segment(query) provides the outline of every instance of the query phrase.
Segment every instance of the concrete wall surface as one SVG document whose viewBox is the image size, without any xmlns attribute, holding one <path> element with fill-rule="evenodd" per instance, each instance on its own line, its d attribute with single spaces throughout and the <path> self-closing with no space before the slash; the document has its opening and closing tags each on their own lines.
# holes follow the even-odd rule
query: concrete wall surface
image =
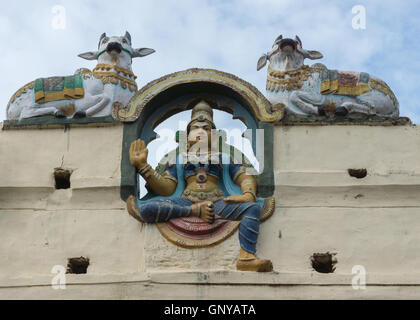
<svg viewBox="0 0 420 320">
<path fill-rule="evenodd" d="M 273 261 L 275 273 L 259 274 L 234 271 L 239 249 L 237 233 L 217 247 L 192 250 L 178 247 L 164 239 L 154 225 L 142 225 L 128 215 L 120 194 L 123 124 L 101 126 L 18 129 L 0 130 L 0 299 L 73 299 L 156 299 L 309 299 L 420 298 L 420 195 L 420 130 L 417 126 L 343 125 L 318 125 L 274 126 L 274 165 L 276 209 L 273 216 L 261 225 L 257 255 Z M 87 275 L 66 274 L 67 286 L 65 290 L 54 290 L 50 284 L 55 275 L 51 271 L 55 265 L 67 266 L 68 259 L 82 256 L 90 259 Z M 328 252 L 336 258 L 335 272 L 326 274 L 316 273 L 311 262 L 312 254 Z M 71 170 L 71 189 L 55 190 L 54 168 Z M 361 266 L 366 272 L 366 290 L 352 289 L 354 266 Z M 366 169 L 367 176 L 360 179 L 350 176 L 347 169 Z"/>
</svg>

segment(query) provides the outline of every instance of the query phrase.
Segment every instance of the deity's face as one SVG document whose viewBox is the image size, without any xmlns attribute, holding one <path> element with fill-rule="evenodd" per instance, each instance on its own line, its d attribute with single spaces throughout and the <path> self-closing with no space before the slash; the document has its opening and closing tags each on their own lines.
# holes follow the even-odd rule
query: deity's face
<svg viewBox="0 0 420 320">
<path fill-rule="evenodd" d="M 188 149 L 194 148 L 195 151 L 202 152 L 207 152 L 211 148 L 212 134 L 212 126 L 207 122 L 196 122 L 191 125 L 190 130 L 188 136 Z"/>
</svg>

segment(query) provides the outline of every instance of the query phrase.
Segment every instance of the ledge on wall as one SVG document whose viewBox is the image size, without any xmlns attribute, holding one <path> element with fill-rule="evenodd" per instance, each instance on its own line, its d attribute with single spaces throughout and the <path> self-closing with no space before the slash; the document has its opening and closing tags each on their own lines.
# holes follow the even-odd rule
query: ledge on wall
<svg viewBox="0 0 420 320">
<path fill-rule="evenodd" d="M 265 299 L 269 300 L 286 299 L 349 299 L 393 299 L 397 297 L 401 299 L 419 299 L 419 288 L 418 274 L 409 275 L 371 275 L 367 277 L 366 289 L 352 287 L 354 274 L 320 274 L 313 272 L 303 273 L 279 273 L 275 272 L 266 274 L 246 272 L 201 271 L 187 272 L 181 272 L 168 273 L 152 272 L 147 273 L 94 275 L 84 274 L 80 275 L 66 274 L 66 290 L 52 290 L 51 276 L 34 276 L 26 278 L 0 280 L 0 299 L 7 299 L 73 299 L 157 299 L 161 300 L 194 299 Z"/>
<path fill-rule="evenodd" d="M 59 119 L 54 116 L 50 115 L 48 116 L 44 116 L 25 119 L 17 120 L 5 120 L 3 124 L 3 130 L 30 129 L 53 129 L 70 127 L 85 126 L 91 126 L 95 127 L 102 126 L 111 126 L 120 123 L 111 116 L 97 117 L 89 117 L 76 119 L 70 118 L 65 118 Z"/>
<path fill-rule="evenodd" d="M 309 115 L 303 115 L 288 113 L 286 113 L 283 119 L 275 124 L 280 125 L 288 126 L 299 125 L 360 125 L 383 126 L 396 126 L 413 125 L 411 121 L 408 117 L 391 118 L 374 115 L 368 115 L 360 113 L 352 113 L 345 116 L 331 116 Z"/>
</svg>

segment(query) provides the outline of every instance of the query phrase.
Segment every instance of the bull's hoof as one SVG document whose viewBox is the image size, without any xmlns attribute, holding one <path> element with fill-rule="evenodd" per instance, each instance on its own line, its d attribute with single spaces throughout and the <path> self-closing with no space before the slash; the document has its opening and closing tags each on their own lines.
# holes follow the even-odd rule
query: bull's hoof
<svg viewBox="0 0 420 320">
<path fill-rule="evenodd" d="M 336 109 L 334 113 L 337 116 L 345 116 L 349 113 L 347 109 L 344 107 L 340 107 L 336 108 Z"/>
<path fill-rule="evenodd" d="M 318 115 L 320 116 L 324 116 L 326 115 L 324 107 L 320 106 L 322 107 L 318 107 Z"/>
<path fill-rule="evenodd" d="M 66 118 L 66 116 L 61 110 L 57 110 L 54 115 L 56 118 Z"/>
<path fill-rule="evenodd" d="M 86 112 L 84 111 L 78 111 L 74 114 L 73 118 L 85 118 L 86 116 Z"/>
</svg>

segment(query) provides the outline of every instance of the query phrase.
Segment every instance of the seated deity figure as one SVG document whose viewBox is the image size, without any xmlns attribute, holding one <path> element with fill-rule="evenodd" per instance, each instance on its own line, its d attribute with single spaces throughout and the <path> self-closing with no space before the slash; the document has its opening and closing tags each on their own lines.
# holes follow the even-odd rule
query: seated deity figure
<svg viewBox="0 0 420 320">
<path fill-rule="evenodd" d="M 262 209 L 256 202 L 257 198 L 257 181 L 253 175 L 248 174 L 245 166 L 235 161 L 230 155 L 227 160 L 219 150 L 212 149 L 212 141 L 216 127 L 213 120 L 213 110 L 207 102 L 201 101 L 193 108 L 191 119 L 187 127 L 187 159 L 181 164 L 182 170 L 177 169 L 177 165 L 167 162 L 163 174 L 159 174 L 147 163 L 148 151 L 144 142 L 140 139 L 133 142 L 130 147 L 130 162 L 145 180 L 147 188 L 161 197 L 143 203 L 138 206 L 138 213 L 132 215 L 142 223 L 155 223 L 166 222 L 172 219 L 184 217 L 199 217 L 211 225 L 217 219 L 240 221 L 239 234 L 240 251 L 236 266 L 241 271 L 271 272 L 273 268 L 272 261 L 256 258 L 256 247 Z M 239 186 L 242 194 L 226 196 L 220 187 L 219 183 L 222 178 L 223 174 L 228 174 L 232 182 Z M 172 197 L 180 182 L 184 188 L 181 197 Z M 179 176 L 181 171 L 183 176 Z"/>
</svg>

